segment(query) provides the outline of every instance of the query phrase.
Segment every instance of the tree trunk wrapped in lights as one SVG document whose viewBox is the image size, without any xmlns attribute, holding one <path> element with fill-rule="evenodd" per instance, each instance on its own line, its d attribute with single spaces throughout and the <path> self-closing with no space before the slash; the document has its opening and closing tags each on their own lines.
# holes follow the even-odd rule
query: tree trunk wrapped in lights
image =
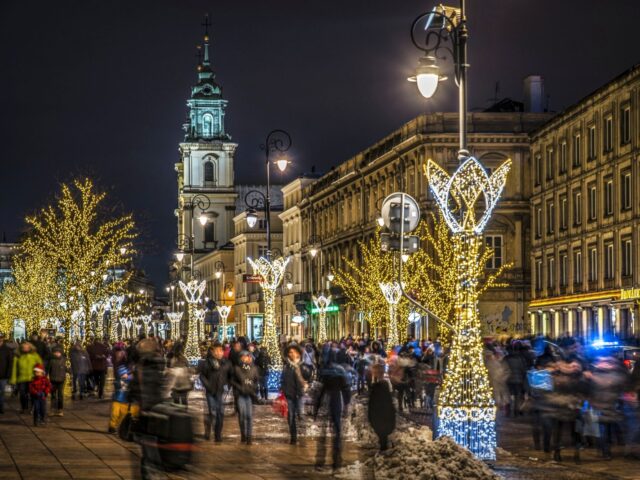
<svg viewBox="0 0 640 480">
<path fill-rule="evenodd" d="M 219 341 L 226 341 L 227 337 L 227 320 L 231 310 L 231 306 L 224 305 L 222 306 L 217 306 L 218 311 L 221 319 L 222 334 Z"/>
<path fill-rule="evenodd" d="M 205 326 L 204 322 L 206 315 L 206 310 L 204 309 L 197 309 L 195 313 L 196 315 L 198 331 L 198 342 L 202 341 L 205 337 Z"/>
<path fill-rule="evenodd" d="M 495 459 L 496 437 L 495 415 L 496 410 L 487 370 L 484 363 L 480 323 L 477 306 L 480 288 L 478 283 L 484 272 L 484 264 L 479 261 L 481 257 L 482 233 L 499 198 L 505 184 L 511 161 L 507 160 L 490 176 L 475 158 L 469 156 L 452 176 L 430 159 L 427 163 L 426 172 L 433 195 L 454 237 L 454 249 L 458 259 L 457 270 L 458 280 L 455 293 L 455 332 L 449 361 L 437 407 L 438 423 L 437 436 L 451 436 L 458 444 L 467 448 L 480 459 Z M 480 218 L 476 213 L 477 209 L 481 211 Z"/>
<path fill-rule="evenodd" d="M 321 344 L 325 343 L 328 339 L 327 330 L 327 310 L 332 300 L 331 294 L 327 297 L 321 295 L 318 297 L 313 296 L 313 301 L 316 306 L 318 310 L 319 315 L 318 324 L 318 342 Z"/>
<path fill-rule="evenodd" d="M 187 341 L 184 350 L 185 357 L 192 363 L 196 363 L 201 358 L 198 343 L 198 319 L 197 306 L 206 288 L 206 282 L 193 279 L 186 284 L 181 281 L 179 283 L 180 288 L 188 304 L 188 322 Z"/>
<path fill-rule="evenodd" d="M 261 256 L 257 261 L 250 258 L 248 260 L 254 271 L 261 276 L 261 280 L 260 284 L 263 290 L 265 313 L 263 343 L 270 357 L 273 371 L 271 377 L 275 378 L 282 369 L 282 356 L 280 351 L 275 318 L 275 303 L 276 291 L 282 281 L 289 258 L 279 257 L 271 261 Z"/>
<path fill-rule="evenodd" d="M 167 314 L 169 318 L 170 322 L 170 330 L 171 328 L 170 338 L 173 340 L 178 340 L 180 337 L 180 323 L 183 316 L 183 312 L 171 312 Z"/>
<path fill-rule="evenodd" d="M 402 290 L 399 283 L 394 281 L 395 282 L 383 283 L 379 283 L 379 286 L 389 306 L 389 323 L 387 335 L 388 339 L 388 348 L 390 349 L 399 344 L 398 325 L 397 319 L 398 315 L 397 308 L 398 304 L 402 298 Z"/>
</svg>

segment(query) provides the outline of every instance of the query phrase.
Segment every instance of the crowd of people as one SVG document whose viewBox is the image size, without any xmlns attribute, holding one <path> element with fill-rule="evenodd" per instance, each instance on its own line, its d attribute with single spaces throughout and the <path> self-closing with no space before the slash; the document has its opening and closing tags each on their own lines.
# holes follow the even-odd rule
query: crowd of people
<svg viewBox="0 0 640 480">
<path fill-rule="evenodd" d="M 348 337 L 318 345 L 311 340 L 281 344 L 282 370 L 273 370 L 274 361 L 263 345 L 240 337 L 222 343 L 212 340 L 201 343 L 201 359 L 191 363 L 185 356 L 182 342 L 149 337 L 112 343 L 94 338 L 69 345 L 42 332 L 18 343 L 0 335 L 0 413 L 4 413 L 4 394 L 8 383 L 19 400 L 21 414 L 32 413 L 34 426 L 45 425 L 47 415 L 63 416 L 65 383 L 70 379 L 73 400 L 83 401 L 89 397 L 103 399 L 110 366 L 113 373 L 113 391 L 108 431 L 141 443 L 143 475 L 168 464 L 181 465 L 189 458 L 168 458 L 168 448 L 157 449 L 158 440 L 176 445 L 176 439 L 162 439 L 168 431 L 189 446 L 194 441 L 189 409 L 191 391 L 201 390 L 205 399 L 203 438 L 217 443 L 224 442 L 225 408 L 232 408 L 238 420 L 241 443 L 251 446 L 253 438 L 254 405 L 269 403 L 287 420 L 290 444 L 298 444 L 301 419 L 305 413 L 314 418 L 322 432 L 332 431 L 331 459 L 333 468 L 341 467 L 342 425 L 353 396 L 368 403 L 368 417 L 383 450 L 389 446 L 388 436 L 395 430 L 396 410 L 433 415 L 450 350 L 439 341 L 410 339 L 400 346 L 386 345 L 382 339 Z M 580 449 L 590 446 L 599 448 L 604 458 L 611 458 L 611 446 L 616 441 L 631 445 L 637 443 L 639 430 L 640 366 L 627 364 L 611 349 L 588 350 L 577 340 L 566 336 L 556 344 L 542 338 L 493 340 L 485 342 L 485 360 L 499 415 L 506 417 L 531 417 L 533 445 L 561 460 L 561 449 L 571 446 L 578 461 Z M 325 433 L 318 440 L 318 466 L 325 460 Z M 169 430 L 162 422 L 172 421 Z M 269 387 L 278 384 L 278 393 Z"/>
</svg>

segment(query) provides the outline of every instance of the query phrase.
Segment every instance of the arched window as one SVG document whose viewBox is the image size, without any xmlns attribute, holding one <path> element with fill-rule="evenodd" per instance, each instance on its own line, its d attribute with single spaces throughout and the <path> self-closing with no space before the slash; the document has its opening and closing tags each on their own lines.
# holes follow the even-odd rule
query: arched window
<svg viewBox="0 0 640 480">
<path fill-rule="evenodd" d="M 215 174 L 214 165 L 213 161 L 209 160 L 204 163 L 204 179 L 205 183 L 210 184 L 215 184 Z"/>
<path fill-rule="evenodd" d="M 210 221 L 203 227 L 204 233 L 204 240 L 205 244 L 207 243 L 211 243 L 215 242 L 215 227 L 214 222 Z"/>
<path fill-rule="evenodd" d="M 213 136 L 213 116 L 208 113 L 203 115 L 203 136 L 205 137 L 209 137 Z"/>
</svg>

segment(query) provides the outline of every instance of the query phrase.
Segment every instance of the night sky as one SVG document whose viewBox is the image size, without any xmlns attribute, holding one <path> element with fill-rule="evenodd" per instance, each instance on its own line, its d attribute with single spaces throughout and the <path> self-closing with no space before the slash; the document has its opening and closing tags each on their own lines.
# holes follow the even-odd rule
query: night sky
<svg viewBox="0 0 640 480">
<path fill-rule="evenodd" d="M 422 112 L 456 109 L 456 88 L 450 80 L 428 104 L 406 80 L 414 69 L 420 52 L 414 49 L 407 34 L 413 18 L 437 2 L 406 0 L 307 0 L 215 1 L 69 0 L 47 1 L 1 0 L 0 5 L 0 127 L 1 150 L 0 229 L 10 242 L 19 238 L 25 215 L 51 200 L 61 181 L 88 174 L 111 193 L 112 200 L 135 214 L 143 234 L 145 251 L 140 262 L 159 287 L 164 284 L 175 235 L 176 178 L 174 170 L 186 112 L 185 102 L 196 79 L 196 45 L 201 41 L 203 13 L 212 14 L 213 63 L 228 102 L 226 130 L 239 145 L 235 165 L 237 182 L 264 182 L 260 144 L 269 130 L 284 127 L 293 137 L 292 159 L 296 166 L 283 181 L 309 170 L 312 165 L 325 172 Z M 468 0 L 470 109 L 487 107 L 499 80 L 499 96 L 522 100 L 522 78 L 531 73 L 544 75 L 550 110 L 563 109 L 639 61 L 637 24 L 640 19 L 640 0 Z"/>
</svg>

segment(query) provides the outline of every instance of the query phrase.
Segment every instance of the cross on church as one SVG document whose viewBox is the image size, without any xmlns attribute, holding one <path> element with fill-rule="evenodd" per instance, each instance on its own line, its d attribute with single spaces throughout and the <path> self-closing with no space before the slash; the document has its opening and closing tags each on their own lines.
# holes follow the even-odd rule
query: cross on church
<svg viewBox="0 0 640 480">
<path fill-rule="evenodd" d="M 208 36 L 208 29 L 211 24 L 209 20 L 209 15 L 207 14 L 205 14 L 205 19 L 204 23 L 201 24 L 201 26 L 205 27 L 205 36 Z"/>
</svg>

